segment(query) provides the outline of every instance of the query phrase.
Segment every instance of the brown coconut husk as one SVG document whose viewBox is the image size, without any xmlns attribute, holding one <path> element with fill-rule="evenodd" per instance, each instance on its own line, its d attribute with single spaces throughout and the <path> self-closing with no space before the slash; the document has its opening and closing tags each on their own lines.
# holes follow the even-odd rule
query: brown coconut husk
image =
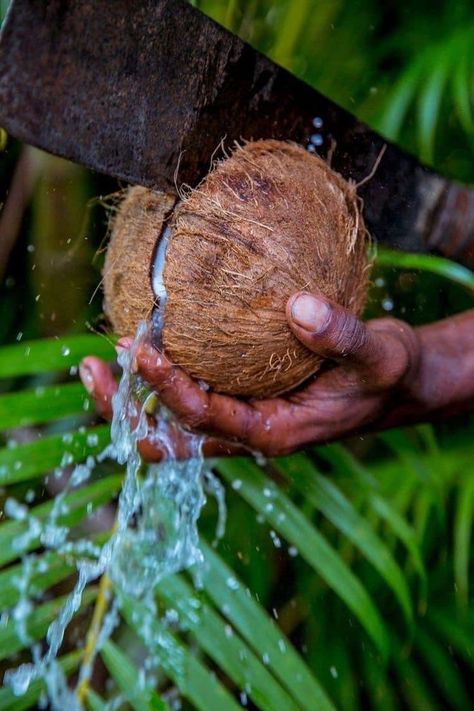
<svg viewBox="0 0 474 711">
<path fill-rule="evenodd" d="M 103 271 L 104 309 L 118 336 L 133 336 L 137 329 L 139 322 L 150 318 L 154 304 L 154 296 L 151 284 L 150 271 L 155 247 L 163 228 L 165 220 L 175 204 L 175 196 L 157 192 L 138 186 L 128 190 L 111 225 L 111 237 L 108 247 Z"/>
<path fill-rule="evenodd" d="M 219 392 L 248 397 L 270 397 L 295 388 L 318 370 L 322 359 L 310 351 L 295 338 L 287 324 L 285 306 L 289 295 L 301 290 L 320 292 L 359 315 L 365 300 L 368 282 L 367 234 L 361 215 L 355 189 L 318 157 L 291 143 L 267 140 L 247 144 L 219 163 L 198 187 L 173 212 L 163 278 L 167 293 L 162 340 L 165 352 L 172 361 Z M 106 292 L 107 311 L 116 330 L 133 333 L 139 301 L 140 314 L 148 314 L 153 300 L 147 283 L 145 304 L 145 271 L 150 272 L 150 262 L 144 263 L 144 251 L 149 256 L 151 240 L 160 234 L 164 216 L 151 213 L 159 224 L 151 226 L 147 217 L 140 224 L 142 243 L 137 251 L 138 229 L 133 240 L 134 256 L 122 257 L 125 271 L 131 270 L 139 291 L 134 292 L 133 303 L 122 288 L 133 280 L 127 275 L 117 284 L 122 291 L 117 322 L 109 302 L 117 296 Z M 131 202 L 136 201 L 134 188 L 119 214 L 114 231 L 128 222 Z M 115 270 L 119 271 L 118 252 L 124 250 L 124 242 L 116 248 Z M 139 193 L 148 206 L 149 191 Z M 140 268 L 134 263 L 139 258 L 142 264 Z"/>
<path fill-rule="evenodd" d="M 164 320 L 163 341 L 167 355 L 195 378 L 205 381 L 216 391 L 254 397 L 274 396 L 296 387 L 319 369 L 321 358 L 311 352 L 294 337 L 287 324 L 284 307 L 290 295 L 301 290 L 320 292 L 359 315 L 366 297 L 368 278 L 367 240 L 355 190 L 322 160 L 294 144 L 269 140 L 246 144 L 218 165 L 174 213 L 164 272 L 164 281 L 168 294 Z"/>
</svg>

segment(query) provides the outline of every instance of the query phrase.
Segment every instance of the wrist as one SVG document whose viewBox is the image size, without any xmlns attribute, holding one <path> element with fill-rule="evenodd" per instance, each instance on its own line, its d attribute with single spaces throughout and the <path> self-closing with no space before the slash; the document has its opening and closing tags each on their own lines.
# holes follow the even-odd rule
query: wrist
<svg viewBox="0 0 474 711">
<path fill-rule="evenodd" d="M 393 407 L 384 424 L 387 427 L 429 420 L 442 419 L 474 409 L 474 310 L 466 313 L 432 324 L 414 329 L 419 345 L 419 355 L 417 364 L 407 373 L 407 377 L 394 394 Z"/>
</svg>

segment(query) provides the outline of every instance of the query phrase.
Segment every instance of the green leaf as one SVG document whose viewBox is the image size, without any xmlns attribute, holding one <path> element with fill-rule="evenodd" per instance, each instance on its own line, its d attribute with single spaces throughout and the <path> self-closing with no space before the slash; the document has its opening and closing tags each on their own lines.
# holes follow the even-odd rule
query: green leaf
<svg viewBox="0 0 474 711">
<path fill-rule="evenodd" d="M 390 527 L 397 538 L 404 544 L 411 556 L 412 562 L 420 576 L 422 584 L 422 598 L 426 597 L 426 572 L 416 534 L 406 520 L 388 500 L 379 493 L 380 483 L 374 475 L 376 471 L 375 466 L 372 471 L 367 470 L 342 444 L 335 444 L 317 448 L 317 454 L 322 457 L 331 464 L 335 472 L 340 475 L 348 473 L 366 489 L 369 504 L 372 508 Z"/>
<path fill-rule="evenodd" d="M 86 701 L 88 708 L 92 711 L 108 711 L 110 707 L 97 693 L 90 689 L 88 689 Z"/>
<path fill-rule="evenodd" d="M 43 679 L 35 679 L 31 684 L 27 692 L 21 696 L 15 696 L 11 690 L 7 687 L 0 688 L 0 711 L 22 711 L 33 707 L 38 708 L 38 701 L 41 694 L 45 687 Z M 76 651 L 59 658 L 58 662 L 65 674 L 69 675 L 76 670 L 80 663 L 82 656 L 82 651 Z"/>
<path fill-rule="evenodd" d="M 334 707 L 323 689 L 291 644 L 261 606 L 257 604 L 234 572 L 202 539 L 201 546 L 204 557 L 204 563 L 202 571 L 202 583 L 206 592 L 220 611 L 225 616 L 261 657 L 268 654 L 269 668 L 273 673 L 306 711 L 313 711 L 315 706 L 321 711 L 334 711 Z M 229 581 L 236 581 L 230 588 Z"/>
<path fill-rule="evenodd" d="M 143 682 L 136 667 L 130 660 L 111 640 L 107 640 L 100 650 L 100 654 L 108 670 L 127 699 L 132 707 L 136 711 L 148 711 L 152 710 L 161 711 L 169 711 L 169 707 L 151 687 L 147 687 Z"/>
<path fill-rule="evenodd" d="M 197 599 L 193 590 L 182 578 L 171 577 L 160 581 L 157 590 L 158 595 L 168 606 L 177 610 L 182 625 L 193 632 L 196 642 L 226 673 L 241 690 L 248 688 L 248 695 L 261 711 L 279 711 L 283 708 L 287 711 L 298 711 L 301 707 L 294 702 L 236 633 L 214 612 L 210 606 Z M 264 656 L 265 661 L 269 656 L 268 651 Z"/>
<path fill-rule="evenodd" d="M 389 649 L 389 639 L 387 631 L 379 613 L 362 584 L 338 554 L 292 503 L 271 481 L 266 478 L 255 464 L 245 459 L 219 460 L 218 469 L 229 483 L 238 479 L 242 483 L 238 493 L 254 508 L 286 539 L 296 546 L 302 556 L 307 562 L 326 582 L 346 604 L 369 634 L 381 653 L 386 659 Z"/>
<path fill-rule="evenodd" d="M 401 76 L 394 89 L 391 96 L 384 107 L 383 113 L 376 126 L 386 137 L 392 140 L 396 140 L 400 133 L 402 125 L 411 103 L 415 97 L 419 79 L 419 75 L 422 67 L 419 62 L 416 62 Z"/>
<path fill-rule="evenodd" d="M 459 117 L 462 126 L 468 136 L 472 135 L 474 120 L 472 104 L 472 94 L 471 90 L 472 82 L 472 67 L 473 61 L 466 50 L 461 56 L 456 64 L 452 77 L 453 98 Z"/>
<path fill-rule="evenodd" d="M 30 426 L 58 420 L 78 414 L 85 414 L 90 408 L 91 400 L 81 382 L 49 386 L 39 386 L 32 390 L 19 391 L 0 395 L 0 429 L 6 429 Z"/>
<path fill-rule="evenodd" d="M 34 375 L 56 371 L 62 371 L 78 365 L 82 358 L 88 355 L 93 355 L 108 360 L 113 360 L 116 356 L 113 346 L 106 338 L 90 334 L 83 334 L 66 337 L 37 340 L 0 347 L 0 373 L 2 378 Z"/>
<path fill-rule="evenodd" d="M 425 271 L 442 276 L 451 281 L 466 287 L 471 290 L 474 290 L 474 275 L 472 271 L 467 268 L 448 259 L 433 255 L 410 253 L 392 250 L 386 248 L 378 247 L 377 252 L 377 263 L 380 265 L 410 270 L 416 270 Z"/>
<path fill-rule="evenodd" d="M 447 653 L 437 640 L 419 628 L 416 637 L 416 646 L 420 653 L 424 659 L 427 666 L 431 671 L 431 675 L 435 682 L 442 692 L 450 707 L 459 709 L 459 711 L 464 711 L 470 707 L 471 703 L 471 699 L 460 674 L 457 669 L 456 664 L 452 657 Z"/>
<path fill-rule="evenodd" d="M 0 450 L 0 485 L 4 486 L 38 477 L 55 468 L 84 461 L 90 455 L 97 455 L 103 450 L 110 440 L 110 429 L 108 425 L 102 425 L 97 427 L 85 429 L 74 433 L 69 433 L 44 437 L 35 441 L 13 447 L 5 447 Z"/>
<path fill-rule="evenodd" d="M 183 644 L 179 642 L 145 606 L 137 600 L 121 596 L 122 606 L 122 611 L 128 623 L 147 647 L 151 653 L 158 657 L 163 671 L 175 684 L 180 690 L 181 694 L 187 698 L 201 711 L 207 711 L 211 708 L 221 711 L 240 711 L 241 707 L 234 700 L 229 693 L 219 682 L 193 655 Z"/>
<path fill-rule="evenodd" d="M 461 610 L 463 614 L 459 615 L 459 608 L 450 610 L 447 606 L 443 608 L 429 609 L 427 619 L 429 623 L 444 640 L 446 644 L 454 648 L 459 655 L 470 668 L 474 668 L 474 624 L 466 620 L 465 609 Z"/>
<path fill-rule="evenodd" d="M 308 457 L 303 454 L 297 454 L 290 457 L 276 460 L 275 464 L 282 473 L 290 477 L 294 487 L 341 532 L 348 537 L 374 567 L 390 588 L 398 600 L 409 624 L 413 623 L 413 611 L 410 593 L 403 574 L 388 548 L 374 532 L 372 528 L 336 486 L 318 472 Z"/>
<path fill-rule="evenodd" d="M 0 525 L 0 567 L 17 558 L 22 554 L 40 546 L 40 533 L 30 528 L 34 521 L 38 522 L 41 530 L 41 524 L 46 521 L 54 506 L 54 499 L 30 509 L 29 517 L 25 520 L 16 520 L 8 521 Z M 88 486 L 69 493 L 64 497 L 63 502 L 67 512 L 58 516 L 56 522 L 58 526 L 71 526 L 77 524 L 92 511 L 106 503 L 120 490 L 123 478 L 119 475 L 114 475 L 99 480 Z M 28 531 L 30 535 L 24 540 L 19 538 Z"/>
<path fill-rule="evenodd" d="M 426 587 L 427 581 L 426 572 L 415 532 L 403 517 L 381 496 L 377 494 L 373 494 L 369 496 L 369 502 L 374 511 L 389 525 L 395 534 L 405 546 L 411 557 L 412 562 L 422 581 L 424 593 L 422 597 L 426 597 Z"/>
<path fill-rule="evenodd" d="M 0 660 L 7 659 L 16 653 L 25 648 L 30 646 L 30 641 L 36 641 L 44 637 L 50 624 L 56 617 L 63 605 L 68 600 L 68 596 L 63 596 L 35 607 L 26 619 L 21 621 L 25 624 L 25 629 L 28 638 L 22 637 L 21 630 L 18 621 L 12 618 L 8 619 L 5 625 L 0 626 Z M 97 591 L 94 587 L 90 587 L 84 591 L 81 603 L 81 609 L 85 608 L 95 599 Z"/>
<path fill-rule="evenodd" d="M 448 76 L 449 66 L 448 61 L 436 61 L 433 56 L 433 62 L 429 74 L 422 83 L 422 90 L 418 96 L 418 138 L 420 146 L 421 159 L 432 164 L 434 160 L 434 147 L 436 127 L 441 113 L 440 109 L 443 93 Z"/>
<path fill-rule="evenodd" d="M 28 575 L 28 597 L 35 597 L 66 577 L 75 570 L 74 566 L 66 561 L 64 556 L 54 552 L 48 552 L 40 556 L 29 556 L 27 573 L 24 561 L 1 572 L 0 573 L 0 611 L 14 606 L 21 597 L 20 582 Z"/>
<path fill-rule="evenodd" d="M 398 652 L 394 657 L 396 671 L 403 695 L 407 703 L 408 708 L 412 711 L 436 711 L 441 708 L 435 699 L 431 683 L 426 678 L 420 670 L 419 666 L 412 656 L 408 658 L 406 654 Z"/>
<path fill-rule="evenodd" d="M 474 515 L 474 478 L 471 477 L 459 487 L 459 491 L 454 523 L 453 558 L 454 575 L 456 584 L 456 592 L 459 602 L 464 605 L 468 605 L 469 579 L 469 569 L 471 561 L 471 538 Z"/>
</svg>

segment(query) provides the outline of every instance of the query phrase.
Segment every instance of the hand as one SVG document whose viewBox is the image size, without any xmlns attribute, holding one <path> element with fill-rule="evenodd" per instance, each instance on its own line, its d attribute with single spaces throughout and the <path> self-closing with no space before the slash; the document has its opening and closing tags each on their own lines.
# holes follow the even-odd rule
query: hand
<svg viewBox="0 0 474 711">
<path fill-rule="evenodd" d="M 364 324 L 343 308 L 322 297 L 301 292 L 290 298 L 287 305 L 288 322 L 295 336 L 309 348 L 327 360 L 318 374 L 303 388 L 283 397 L 245 402 L 235 398 L 206 391 L 149 344 L 142 345 L 136 356 L 136 369 L 159 395 L 162 402 L 173 411 L 184 425 L 211 436 L 206 443 L 205 454 L 232 453 L 238 444 L 270 456 L 287 454 L 309 443 L 325 442 L 378 427 L 389 421 L 395 404 L 410 398 L 419 374 L 422 347 L 418 332 L 404 323 L 390 318 L 378 319 Z M 111 419 L 111 398 L 117 387 L 109 366 L 95 357 L 88 357 L 81 363 L 81 377 L 88 390 L 93 394 L 98 411 L 107 419 Z M 149 459 L 160 459 L 160 451 L 151 443 L 152 437 L 141 445 L 142 455 Z M 123 338 L 118 346 L 129 347 L 131 341 Z"/>
</svg>

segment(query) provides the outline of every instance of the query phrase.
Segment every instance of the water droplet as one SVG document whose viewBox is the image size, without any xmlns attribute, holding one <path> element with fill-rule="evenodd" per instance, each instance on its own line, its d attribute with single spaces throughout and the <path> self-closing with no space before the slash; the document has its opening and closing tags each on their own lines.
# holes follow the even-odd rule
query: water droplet
<svg viewBox="0 0 474 711">
<path fill-rule="evenodd" d="M 319 147 L 323 144 L 324 140 L 322 135 L 317 133 L 312 135 L 311 135 L 310 139 L 311 143 L 312 144 L 317 147 Z"/>
<path fill-rule="evenodd" d="M 240 586 L 237 580 L 233 577 L 228 577 L 226 583 L 229 588 L 230 589 L 234 591 L 238 590 Z"/>
<path fill-rule="evenodd" d="M 270 536 L 275 547 L 277 548 L 281 548 L 282 546 L 281 540 L 278 536 L 275 531 L 271 530 L 270 531 Z"/>
<path fill-rule="evenodd" d="M 394 303 L 392 299 L 388 297 L 387 297 L 383 299 L 382 304 L 382 308 L 386 311 L 392 311 L 394 307 Z"/>
<path fill-rule="evenodd" d="M 312 122 L 314 127 L 317 129 L 321 128 L 323 125 L 323 120 L 320 116 L 313 118 L 313 120 Z"/>
<path fill-rule="evenodd" d="M 70 348 L 65 345 L 64 344 L 61 348 L 61 355 L 63 356 L 67 356 L 71 354 Z"/>
</svg>

